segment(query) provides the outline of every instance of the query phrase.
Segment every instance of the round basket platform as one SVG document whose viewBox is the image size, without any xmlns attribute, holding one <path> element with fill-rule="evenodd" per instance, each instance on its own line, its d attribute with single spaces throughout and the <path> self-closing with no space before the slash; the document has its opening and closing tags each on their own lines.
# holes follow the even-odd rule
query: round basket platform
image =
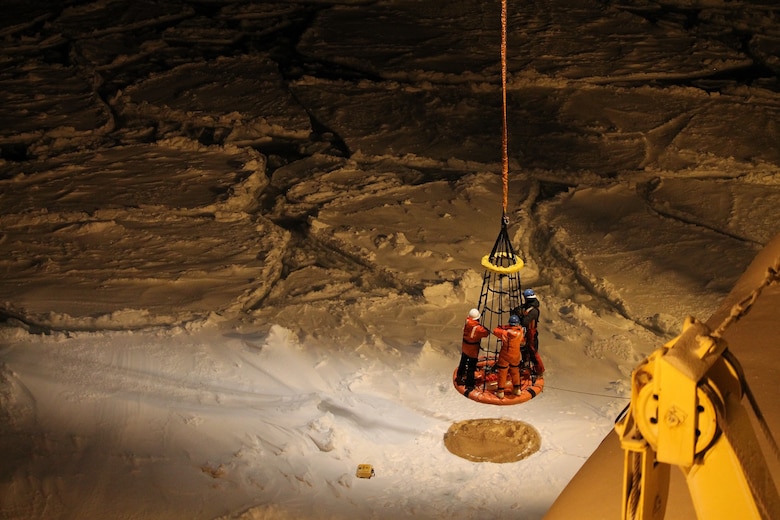
<svg viewBox="0 0 780 520">
<path fill-rule="evenodd" d="M 528 374 L 521 375 L 521 391 L 516 396 L 511 381 L 507 381 L 504 391 L 504 397 L 500 398 L 496 395 L 497 387 L 497 378 L 489 376 L 485 379 L 485 374 L 483 370 L 478 369 L 475 374 L 475 387 L 469 390 L 463 385 L 458 384 L 456 376 L 457 374 L 457 368 L 453 373 L 453 384 L 458 392 L 468 398 L 480 403 L 498 405 L 511 405 L 523 403 L 528 401 L 542 392 L 544 385 L 544 377 L 539 377 L 533 378 Z"/>
</svg>

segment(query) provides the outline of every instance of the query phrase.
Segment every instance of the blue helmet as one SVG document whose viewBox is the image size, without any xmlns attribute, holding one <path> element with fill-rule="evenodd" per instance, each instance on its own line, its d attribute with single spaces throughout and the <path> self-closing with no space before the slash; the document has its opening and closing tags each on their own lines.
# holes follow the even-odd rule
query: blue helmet
<svg viewBox="0 0 780 520">
<path fill-rule="evenodd" d="M 529 288 L 524 291 L 523 294 L 525 298 L 536 298 L 536 296 L 534 290 Z"/>
<path fill-rule="evenodd" d="M 509 318 L 509 325 L 514 326 L 516 326 L 520 324 L 520 318 L 516 315 L 512 314 Z"/>
</svg>

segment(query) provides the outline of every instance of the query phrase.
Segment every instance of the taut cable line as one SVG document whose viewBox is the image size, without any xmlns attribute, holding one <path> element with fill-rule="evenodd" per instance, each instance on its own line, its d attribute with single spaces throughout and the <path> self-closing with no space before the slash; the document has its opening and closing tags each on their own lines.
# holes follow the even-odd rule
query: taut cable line
<svg viewBox="0 0 780 520">
<path fill-rule="evenodd" d="M 506 221 L 506 217 L 508 204 L 508 140 L 507 117 L 507 65 L 506 61 L 507 47 L 507 0 L 502 0 L 501 19 L 501 71 L 502 93 L 502 180 L 503 194 L 502 205 L 503 209 L 502 216 L 502 222 Z"/>
</svg>

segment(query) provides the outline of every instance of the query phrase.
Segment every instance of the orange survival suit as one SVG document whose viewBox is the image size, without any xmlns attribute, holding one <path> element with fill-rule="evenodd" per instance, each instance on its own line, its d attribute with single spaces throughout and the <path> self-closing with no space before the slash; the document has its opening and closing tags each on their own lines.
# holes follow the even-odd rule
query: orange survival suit
<svg viewBox="0 0 780 520">
<path fill-rule="evenodd" d="M 464 326 L 462 344 L 462 353 L 456 376 L 457 383 L 467 386 L 467 391 L 475 386 L 475 372 L 478 360 L 481 339 L 490 335 L 489 330 L 482 326 L 477 319 L 467 316 Z"/>
<path fill-rule="evenodd" d="M 521 356 L 521 347 L 525 340 L 525 333 L 523 328 L 519 325 L 519 321 L 516 316 L 510 316 L 510 325 L 497 327 L 493 330 L 493 334 L 501 340 L 501 348 L 498 357 L 497 365 L 498 379 L 498 384 L 496 395 L 501 398 L 504 394 L 504 390 L 507 380 L 507 374 L 510 378 L 516 392 L 518 395 L 521 388 L 520 370 Z"/>
</svg>

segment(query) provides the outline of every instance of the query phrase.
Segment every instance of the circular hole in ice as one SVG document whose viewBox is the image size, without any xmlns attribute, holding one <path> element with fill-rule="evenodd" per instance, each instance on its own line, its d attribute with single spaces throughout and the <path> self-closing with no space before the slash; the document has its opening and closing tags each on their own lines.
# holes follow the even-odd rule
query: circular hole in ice
<svg viewBox="0 0 780 520">
<path fill-rule="evenodd" d="M 474 462 L 486 462 L 503 463 L 519 461 L 526 458 L 539 450 L 541 443 L 541 436 L 534 427 L 521 421 L 505 419 L 476 419 L 461 421 L 453 424 L 444 435 L 444 443 L 448 450 L 455 455 Z"/>
</svg>

